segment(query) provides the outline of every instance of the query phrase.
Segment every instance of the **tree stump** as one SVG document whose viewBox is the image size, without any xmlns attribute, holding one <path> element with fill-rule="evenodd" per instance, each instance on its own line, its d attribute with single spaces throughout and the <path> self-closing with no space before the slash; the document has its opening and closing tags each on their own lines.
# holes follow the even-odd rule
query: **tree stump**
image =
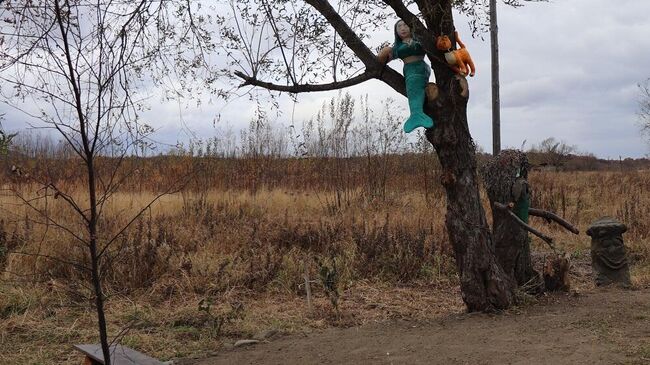
<svg viewBox="0 0 650 365">
<path fill-rule="evenodd" d="M 490 159 L 481 172 L 491 205 L 493 217 L 493 238 L 498 259 L 505 272 L 513 278 L 519 287 L 529 294 L 538 294 L 544 291 L 544 282 L 538 272 L 533 269 L 530 252 L 530 240 L 527 232 L 512 218 L 507 210 L 499 209 L 495 205 L 511 203 L 513 211 L 524 223 L 528 223 L 529 196 L 527 179 L 528 161 L 525 153 L 515 150 L 503 150 L 497 156 Z"/>
<path fill-rule="evenodd" d="M 549 291 L 570 291 L 570 286 L 569 273 L 571 266 L 570 256 L 567 254 L 562 255 L 553 255 L 545 258 L 543 272 L 543 274 L 545 289 Z"/>
</svg>

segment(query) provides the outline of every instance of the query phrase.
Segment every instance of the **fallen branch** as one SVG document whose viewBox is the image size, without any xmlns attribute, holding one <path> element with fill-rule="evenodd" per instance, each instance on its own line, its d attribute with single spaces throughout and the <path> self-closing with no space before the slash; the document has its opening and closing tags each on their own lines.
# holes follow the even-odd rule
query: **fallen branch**
<svg viewBox="0 0 650 365">
<path fill-rule="evenodd" d="M 556 253 L 556 249 L 553 243 L 553 239 L 538 231 L 521 220 L 515 213 L 511 211 L 507 205 L 498 202 L 494 202 L 494 206 L 499 209 L 508 213 L 522 228 L 531 233 L 535 235 L 547 243 L 551 248 Z"/>
<path fill-rule="evenodd" d="M 544 218 L 548 221 L 554 221 L 566 229 L 570 231 L 575 234 L 579 234 L 579 230 L 571 224 L 562 218 L 551 212 L 539 209 L 529 208 L 529 214 L 535 216 Z"/>
</svg>

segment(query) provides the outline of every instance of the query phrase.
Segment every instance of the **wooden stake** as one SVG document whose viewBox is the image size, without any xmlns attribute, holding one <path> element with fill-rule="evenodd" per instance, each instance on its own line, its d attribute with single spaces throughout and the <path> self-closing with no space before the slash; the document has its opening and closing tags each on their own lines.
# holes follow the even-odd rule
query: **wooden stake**
<svg viewBox="0 0 650 365">
<path fill-rule="evenodd" d="M 312 313 L 312 299 L 310 283 L 309 276 L 307 261 L 307 260 L 306 256 L 303 261 L 303 268 L 304 272 L 303 277 L 305 285 L 306 294 L 307 298 L 308 308 L 309 313 Z"/>
</svg>

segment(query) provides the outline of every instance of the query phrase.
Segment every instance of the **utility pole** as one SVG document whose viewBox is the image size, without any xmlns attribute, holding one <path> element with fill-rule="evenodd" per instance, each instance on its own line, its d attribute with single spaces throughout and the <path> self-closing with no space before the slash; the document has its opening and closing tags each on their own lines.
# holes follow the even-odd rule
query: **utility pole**
<svg viewBox="0 0 650 365">
<path fill-rule="evenodd" d="M 501 146 L 500 127 L 500 108 L 499 85 L 499 68 L 498 45 L 497 5 L 496 0 L 490 0 L 490 27 L 491 49 L 491 71 L 492 93 L 492 121 L 493 143 L 493 156 L 496 156 L 500 151 Z"/>
</svg>

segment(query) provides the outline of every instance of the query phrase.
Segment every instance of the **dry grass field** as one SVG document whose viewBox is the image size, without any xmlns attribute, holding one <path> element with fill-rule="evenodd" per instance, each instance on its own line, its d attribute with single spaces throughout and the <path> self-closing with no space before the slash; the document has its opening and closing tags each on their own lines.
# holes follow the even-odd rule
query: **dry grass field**
<svg viewBox="0 0 650 365">
<path fill-rule="evenodd" d="M 445 200 L 435 171 L 428 173 L 417 167 L 428 162 L 415 155 L 405 163 L 389 158 L 379 160 L 376 170 L 391 172 L 371 174 L 355 161 L 285 162 L 281 168 L 261 168 L 268 160 L 231 162 L 203 169 L 182 192 L 161 197 L 115 240 L 105 259 L 103 269 L 110 334 L 124 344 L 162 359 L 208 356 L 236 339 L 249 338 L 270 328 L 283 333 L 299 333 L 332 326 L 348 326 L 389 319 L 424 319 L 463 310 L 452 253 L 444 226 Z M 37 199 L 31 203 L 49 215 L 46 221 L 9 192 L 12 188 L 28 199 L 44 193 L 37 185 L 13 182 L 1 197 L 0 224 L 0 267 L 4 270 L 0 284 L 0 364 L 77 364 L 80 357 L 71 350 L 71 344 L 97 342 L 94 310 L 90 306 L 91 293 L 88 274 L 69 263 L 87 263 L 87 252 L 60 226 L 83 235 L 83 226 L 63 199 Z M 633 283 L 640 288 L 650 286 L 650 171 L 547 172 L 535 171 L 530 175 L 534 207 L 555 211 L 581 229 L 579 237 L 534 217 L 530 222 L 555 239 L 559 248 L 578 262 L 589 262 L 589 239 L 584 233 L 591 221 L 605 215 L 616 217 L 630 227 L 624 236 L 631 260 Z M 99 240 L 109 240 L 144 206 L 156 196 L 170 175 L 182 175 L 193 162 L 182 160 L 165 170 L 152 165 L 142 166 L 104 206 Z M 67 181 L 66 188 L 83 203 L 82 181 L 61 173 L 57 181 Z M 306 298 L 305 276 L 309 278 L 314 301 L 310 312 Z M 575 290 L 591 286 L 589 277 L 577 276 Z M 549 251 L 543 242 L 533 238 L 533 251 L 541 253 Z"/>
</svg>

